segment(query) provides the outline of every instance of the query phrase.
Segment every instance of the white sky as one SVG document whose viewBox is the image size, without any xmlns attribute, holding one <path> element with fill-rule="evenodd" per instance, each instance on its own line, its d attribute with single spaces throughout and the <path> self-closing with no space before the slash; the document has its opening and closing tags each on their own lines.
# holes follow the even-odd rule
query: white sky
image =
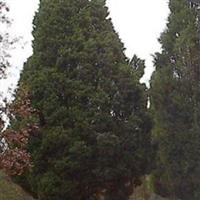
<svg viewBox="0 0 200 200">
<path fill-rule="evenodd" d="M 111 17 L 115 28 L 125 45 L 126 49 L 126 54 L 130 59 L 135 53 L 141 58 L 146 60 L 147 69 L 143 80 L 147 83 L 150 78 L 151 74 L 153 70 L 152 57 L 153 52 L 160 51 L 160 46 L 157 40 L 160 34 L 164 29 L 166 25 L 166 20 L 169 12 L 167 4 L 168 0 L 107 0 L 107 4 L 109 8 Z M 0 81 L 0 90 L 6 91 L 8 85 L 15 85 L 19 77 L 19 69 L 22 69 L 24 61 L 30 56 L 32 52 L 31 43 L 32 38 L 31 34 L 32 26 L 32 22 L 33 16 L 38 7 L 39 0 L 7 0 L 10 7 L 10 15 L 13 20 L 11 31 L 13 35 L 20 36 L 24 37 L 22 41 L 26 43 L 24 48 L 17 48 L 12 51 L 12 57 L 11 61 L 12 65 L 16 67 L 16 69 L 11 69 L 9 81 Z"/>
</svg>

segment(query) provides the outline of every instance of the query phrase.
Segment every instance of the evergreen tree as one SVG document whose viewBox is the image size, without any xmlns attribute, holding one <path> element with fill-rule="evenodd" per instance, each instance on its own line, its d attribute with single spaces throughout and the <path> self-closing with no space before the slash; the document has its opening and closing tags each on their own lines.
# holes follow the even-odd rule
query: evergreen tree
<svg viewBox="0 0 200 200">
<path fill-rule="evenodd" d="M 33 43 L 33 54 L 28 60 L 24 67 L 19 84 L 19 91 L 25 87 L 31 94 L 31 106 L 38 111 L 38 118 L 34 116 L 32 120 L 39 123 L 40 131 L 40 136 L 31 138 L 29 147 L 33 160 L 33 169 L 19 180 L 24 187 L 33 193 L 41 200 L 61 200 L 66 199 L 82 200 L 97 199 L 99 194 L 103 194 L 109 200 L 126 199 L 132 191 L 134 185 L 138 183 L 141 176 L 149 171 L 151 158 L 151 138 L 150 134 L 151 122 L 147 112 L 147 98 L 145 85 L 138 83 L 144 71 L 144 62 L 135 56 L 130 63 L 123 53 L 124 48 L 118 36 L 114 30 L 111 21 L 108 17 L 108 11 L 103 0 L 41 0 L 39 10 L 34 20 Z M 16 116 L 12 122 L 13 129 L 18 129 L 24 120 Z"/>
<path fill-rule="evenodd" d="M 169 3 L 171 13 L 168 20 L 167 28 L 161 36 L 160 41 L 162 48 L 162 53 L 157 53 L 155 57 L 155 63 L 156 69 L 151 81 L 151 103 L 154 114 L 155 125 L 154 132 L 154 138 L 158 144 L 158 165 L 155 174 L 155 186 L 158 192 L 163 195 L 170 196 L 184 200 L 194 199 L 195 200 L 200 199 L 200 178 L 199 174 L 200 170 L 200 57 L 199 16 L 199 5 L 198 1 L 178 0 L 171 0 Z"/>
</svg>

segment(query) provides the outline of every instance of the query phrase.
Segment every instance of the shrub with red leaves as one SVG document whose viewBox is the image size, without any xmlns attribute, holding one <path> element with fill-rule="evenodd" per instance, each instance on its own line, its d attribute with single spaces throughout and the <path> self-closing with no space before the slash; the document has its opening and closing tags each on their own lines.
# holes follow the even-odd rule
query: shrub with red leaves
<svg viewBox="0 0 200 200">
<path fill-rule="evenodd" d="M 15 131 L 9 128 L 3 131 L 2 130 L 0 141 L 1 139 L 0 148 L 1 146 L 0 163 L 0 168 L 10 175 L 20 175 L 31 168 L 31 157 L 27 149 L 27 147 L 30 137 L 37 133 L 38 127 L 37 125 L 27 123 L 24 127 L 17 131 Z M 10 108 L 8 105 L 9 114 L 13 116 L 17 115 L 23 118 L 29 118 L 32 114 L 36 112 L 36 111 L 31 108 L 30 105 L 30 101 L 27 93 L 23 93 L 23 99 L 19 99 L 14 102 Z M 3 120 L 0 121 L 2 121 L 1 126 L 3 129 Z"/>
</svg>

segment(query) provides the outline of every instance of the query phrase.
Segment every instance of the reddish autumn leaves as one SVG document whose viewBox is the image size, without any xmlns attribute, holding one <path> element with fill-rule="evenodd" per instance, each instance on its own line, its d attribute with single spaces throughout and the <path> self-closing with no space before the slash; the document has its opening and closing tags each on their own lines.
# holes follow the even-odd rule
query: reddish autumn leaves
<svg viewBox="0 0 200 200">
<path fill-rule="evenodd" d="M 27 149 L 27 147 L 30 137 L 37 133 L 38 128 L 35 124 L 31 124 L 27 123 L 24 127 L 17 131 L 15 131 L 9 128 L 2 132 L 1 135 L 1 145 L 0 164 L 0 168 L 6 171 L 8 174 L 13 175 L 20 175 L 31 168 L 31 158 L 29 153 Z M 37 113 L 30 106 L 30 101 L 27 93 L 24 93 L 23 98 L 18 100 L 13 104 L 11 108 L 8 107 L 10 114 L 13 117 L 17 116 L 23 118 L 30 118 L 33 113 Z"/>
</svg>

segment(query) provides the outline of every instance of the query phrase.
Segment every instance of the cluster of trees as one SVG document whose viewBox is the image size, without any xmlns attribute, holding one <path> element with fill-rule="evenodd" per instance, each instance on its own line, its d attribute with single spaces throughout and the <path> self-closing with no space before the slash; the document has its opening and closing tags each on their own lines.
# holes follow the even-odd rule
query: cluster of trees
<svg viewBox="0 0 200 200">
<path fill-rule="evenodd" d="M 200 196 L 200 71 L 200 2 L 189 0 L 170 0 L 169 5 L 171 12 L 166 29 L 160 37 L 163 52 L 155 54 L 155 63 L 156 69 L 151 80 L 151 86 L 149 90 L 139 82 L 144 73 L 145 62 L 134 55 L 130 61 L 124 54 L 124 47 L 114 29 L 104 0 L 41 0 L 39 9 L 34 19 L 33 42 L 33 54 L 24 65 L 16 94 L 15 100 L 9 108 L 10 124 L 9 128 L 2 133 L 3 143 L 0 166 L 8 171 L 11 175 L 16 175 L 15 180 L 36 197 L 42 200 L 93 200 L 97 199 L 116 200 L 126 200 L 137 185 L 141 184 L 141 176 L 152 173 L 152 182 L 156 192 L 161 195 L 175 199 L 187 200 L 191 199 L 198 200 Z M 150 109 L 146 106 L 150 100 Z"/>
</svg>

